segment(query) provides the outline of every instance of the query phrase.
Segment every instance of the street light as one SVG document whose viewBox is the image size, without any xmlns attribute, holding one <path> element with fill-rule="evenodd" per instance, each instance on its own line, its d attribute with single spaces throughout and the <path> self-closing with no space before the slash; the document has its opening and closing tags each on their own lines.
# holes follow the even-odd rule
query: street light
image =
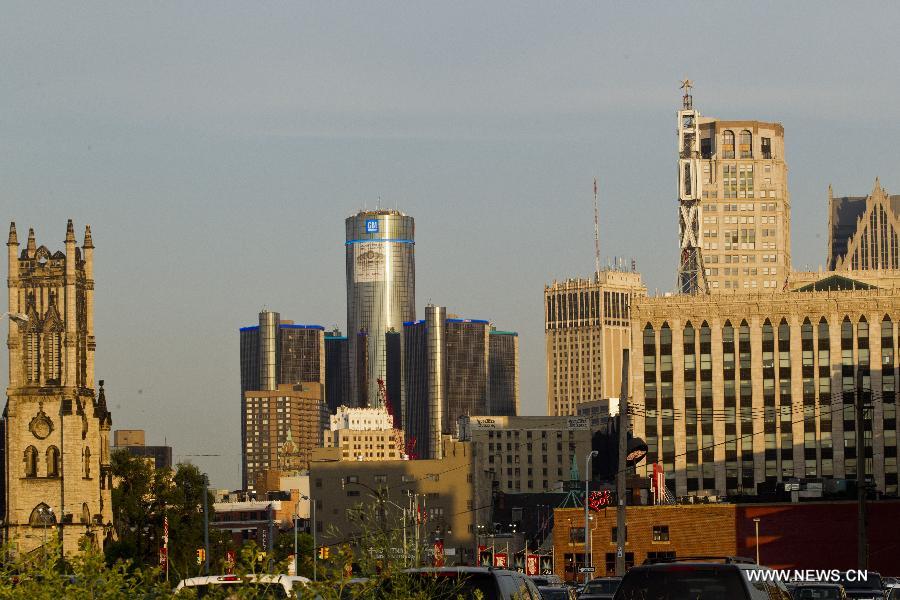
<svg viewBox="0 0 900 600">
<path fill-rule="evenodd" d="M 389 504 L 401 510 L 403 515 L 403 536 L 404 558 L 404 566 L 408 566 L 407 533 L 408 509 L 403 507 L 392 501 L 384 498 L 381 490 L 376 490 L 367 484 L 357 481 L 348 481 L 345 477 L 341 481 L 342 489 L 349 485 L 357 485 L 363 487 L 369 491 L 380 505 L 379 513 L 382 523 L 382 527 L 385 528 L 386 512 L 384 508 L 385 503 Z"/>
<path fill-rule="evenodd" d="M 301 493 L 299 497 L 310 502 L 310 513 L 311 523 L 310 528 L 313 540 L 313 561 L 314 575 L 313 580 L 317 581 L 317 558 L 316 535 L 315 502 L 308 496 Z M 297 525 L 299 518 L 299 509 L 294 516 L 294 549 L 295 571 L 295 575 L 299 575 L 299 560 L 297 538 Z"/>
<path fill-rule="evenodd" d="M 55 520 L 55 516 L 52 508 L 42 506 L 38 510 L 38 515 L 40 516 L 43 527 L 43 532 L 42 545 L 44 555 L 46 559 L 46 537 L 47 525 Z"/>
<path fill-rule="evenodd" d="M 585 484 L 584 507 L 585 552 L 585 565 L 592 568 L 591 544 L 588 518 L 589 512 L 589 501 L 590 465 L 591 459 L 599 455 L 598 451 L 591 451 L 586 455 L 585 464 Z M 585 574 L 585 583 L 589 582 L 591 573 L 586 571 Z"/>
<path fill-rule="evenodd" d="M 755 540 L 756 558 L 756 562 L 758 566 L 760 563 L 760 559 L 759 536 L 759 528 L 760 518 L 755 518 L 753 519 L 755 526 Z"/>
</svg>

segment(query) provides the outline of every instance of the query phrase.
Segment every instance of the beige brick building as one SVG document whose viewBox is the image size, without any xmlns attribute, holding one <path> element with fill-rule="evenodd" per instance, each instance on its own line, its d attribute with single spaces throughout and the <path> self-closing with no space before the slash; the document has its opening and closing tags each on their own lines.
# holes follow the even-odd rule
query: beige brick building
<svg viewBox="0 0 900 600">
<path fill-rule="evenodd" d="M 404 451 L 402 430 L 393 429 L 393 419 L 384 408 L 352 408 L 340 406 L 335 414 L 330 416 L 330 429 L 324 432 L 324 447 L 341 448 L 341 459 L 346 460 L 400 460 Z"/>
<path fill-rule="evenodd" d="M 320 383 L 304 383 L 295 385 L 281 384 L 271 390 L 244 391 L 245 407 L 246 439 L 244 451 L 248 489 L 253 490 L 258 474 L 265 471 L 275 469 L 285 472 L 292 472 L 308 468 L 311 450 L 322 445 L 323 433 L 328 423 L 328 411 L 323 398 L 324 386 Z"/>
<path fill-rule="evenodd" d="M 864 283 L 848 284 L 846 278 L 831 276 L 796 291 L 722 294 L 697 297 L 680 296 L 638 299 L 632 307 L 633 322 L 632 399 L 634 434 L 647 440 L 650 452 L 640 472 L 659 460 L 664 467 L 668 487 L 677 495 L 755 493 L 758 485 L 793 478 L 855 478 L 857 463 L 853 402 L 857 368 L 862 372 L 864 390 L 871 390 L 873 409 L 866 412 L 871 458 L 867 467 L 879 491 L 892 495 L 898 493 L 896 390 L 900 290 L 889 288 L 862 289 Z"/>
<path fill-rule="evenodd" d="M 545 286 L 544 297 L 547 391 L 547 409 L 549 415 L 576 415 L 579 403 L 619 397 L 621 387 L 621 371 L 622 349 L 630 346 L 630 307 L 635 297 L 647 295 L 639 273 L 607 270 L 601 271 L 592 279 L 572 278 Z"/>
<path fill-rule="evenodd" d="M 343 459 L 338 448 L 323 448 L 315 451 L 310 467 L 310 482 L 311 496 L 315 505 L 317 540 L 319 546 L 349 544 L 355 548 L 359 524 L 360 506 L 375 506 L 386 527 L 398 530 L 406 529 L 408 554 L 412 565 L 417 552 L 424 559 L 433 548 L 435 539 L 443 539 L 447 565 L 466 563 L 475 564 L 475 510 L 472 493 L 472 450 L 470 444 L 453 440 L 447 435 L 442 440 L 442 459 L 361 461 Z M 370 521 L 368 526 L 378 526 Z"/>
<path fill-rule="evenodd" d="M 767 290 L 780 289 L 791 269 L 791 243 L 790 226 L 791 206 L 785 158 L 784 131 L 782 124 L 748 120 L 722 120 L 702 116 L 699 120 L 700 142 L 699 175 L 702 193 L 700 225 L 705 274 L 710 293 L 728 290 Z"/>
<path fill-rule="evenodd" d="M 89 539 L 101 548 L 111 528 L 111 476 L 109 450 L 110 413 L 107 409 L 102 379 L 96 397 L 94 388 L 93 245 L 89 226 L 85 231 L 83 246 L 77 247 L 72 220 L 68 221 L 64 251 L 51 252 L 46 246 L 36 246 L 33 230 L 29 230 L 26 248 L 20 253 L 15 223 L 10 226 L 8 245 L 8 311 L 12 314 L 7 345 L 9 352 L 9 379 L 6 410 L 0 423 L 3 445 L 3 527 L 5 538 L 20 552 L 29 552 L 56 536 L 66 553 L 78 552 L 80 540 Z"/>
</svg>

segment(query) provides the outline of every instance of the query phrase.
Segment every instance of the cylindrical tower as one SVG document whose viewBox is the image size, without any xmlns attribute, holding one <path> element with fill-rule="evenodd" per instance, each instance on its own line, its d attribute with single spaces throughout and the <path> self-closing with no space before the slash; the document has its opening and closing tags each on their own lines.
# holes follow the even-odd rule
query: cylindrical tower
<svg viewBox="0 0 900 600">
<path fill-rule="evenodd" d="M 260 367 L 259 382 L 261 390 L 278 390 L 278 358 L 280 313 L 262 310 L 259 314 L 259 344 L 260 354 L 259 363 Z"/>
<path fill-rule="evenodd" d="M 386 332 L 392 328 L 396 331 L 402 331 L 403 322 L 415 320 L 414 218 L 395 210 L 361 211 L 345 220 L 346 238 L 347 315 L 351 402 L 379 407 L 378 379 L 386 380 Z M 357 374 L 358 365 L 365 365 L 366 374 Z M 360 360 L 359 352 L 365 352 L 365 360 Z M 360 381 L 365 381 L 365 390 L 360 389 Z"/>
<path fill-rule="evenodd" d="M 426 339 L 426 367 L 428 375 L 427 401 L 428 405 L 428 451 L 427 458 L 442 459 L 442 450 L 441 439 L 445 417 L 444 410 L 446 402 L 446 391 L 445 387 L 447 358 L 445 351 L 446 345 L 446 308 L 441 306 L 427 305 L 425 311 Z"/>
</svg>

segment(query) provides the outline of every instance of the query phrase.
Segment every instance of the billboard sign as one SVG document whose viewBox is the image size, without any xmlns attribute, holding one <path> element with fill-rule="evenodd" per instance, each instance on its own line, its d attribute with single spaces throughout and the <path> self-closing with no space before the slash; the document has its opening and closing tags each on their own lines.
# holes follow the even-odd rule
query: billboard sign
<svg viewBox="0 0 900 600">
<path fill-rule="evenodd" d="M 385 271 L 386 259 L 382 242 L 358 242 L 354 244 L 354 281 L 357 283 L 385 281 Z"/>
</svg>

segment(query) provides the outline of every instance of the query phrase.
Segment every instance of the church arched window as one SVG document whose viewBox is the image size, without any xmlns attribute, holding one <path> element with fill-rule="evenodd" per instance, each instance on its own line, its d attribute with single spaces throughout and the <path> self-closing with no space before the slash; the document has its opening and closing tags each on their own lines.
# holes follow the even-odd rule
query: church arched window
<svg viewBox="0 0 900 600">
<path fill-rule="evenodd" d="M 56 446 L 50 446 L 47 451 L 46 455 L 47 471 L 47 477 L 59 477 L 60 453 Z"/>
<path fill-rule="evenodd" d="M 42 502 L 35 507 L 32 511 L 29 518 L 29 525 L 36 527 L 45 527 L 56 524 L 56 516 L 54 512 L 47 504 Z"/>
<path fill-rule="evenodd" d="M 37 477 L 38 453 L 37 449 L 33 446 L 28 446 L 24 453 L 25 473 L 25 477 Z"/>
<path fill-rule="evenodd" d="M 89 524 L 91 520 L 89 507 L 87 503 L 83 503 L 82 507 L 81 520 L 81 524 Z"/>
</svg>

